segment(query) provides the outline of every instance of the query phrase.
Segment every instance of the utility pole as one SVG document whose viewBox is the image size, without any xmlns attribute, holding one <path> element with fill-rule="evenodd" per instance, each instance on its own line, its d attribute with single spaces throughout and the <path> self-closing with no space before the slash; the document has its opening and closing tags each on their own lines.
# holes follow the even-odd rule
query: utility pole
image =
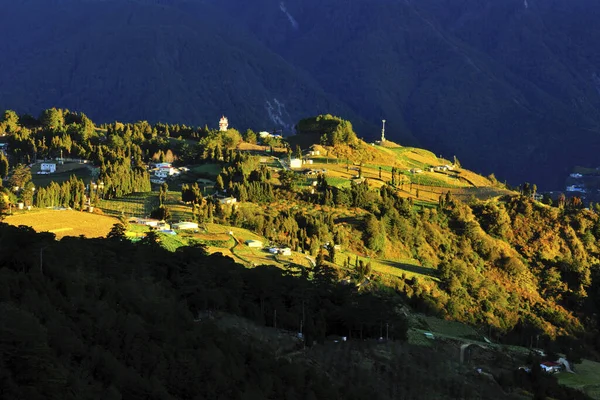
<svg viewBox="0 0 600 400">
<path fill-rule="evenodd" d="M 385 141 L 385 124 L 386 120 L 382 120 L 382 124 L 381 139 L 381 140 L 382 145 Z"/>
</svg>

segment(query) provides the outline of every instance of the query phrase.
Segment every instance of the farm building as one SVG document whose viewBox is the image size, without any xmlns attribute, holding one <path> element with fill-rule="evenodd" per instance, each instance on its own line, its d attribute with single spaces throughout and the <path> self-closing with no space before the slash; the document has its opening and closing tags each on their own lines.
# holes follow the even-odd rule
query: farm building
<svg viewBox="0 0 600 400">
<path fill-rule="evenodd" d="M 56 170 L 56 164 L 54 163 L 41 163 L 41 172 L 52 173 L 54 173 Z"/>
<path fill-rule="evenodd" d="M 292 254 L 292 253 L 291 249 L 286 247 L 287 248 L 283 248 L 279 249 L 279 254 L 285 256 L 291 256 Z"/>
<path fill-rule="evenodd" d="M 295 169 L 301 168 L 302 166 L 302 159 L 298 158 L 294 158 L 290 160 L 290 168 Z"/>
<path fill-rule="evenodd" d="M 169 224 L 164 221 L 160 221 L 156 226 L 156 229 L 161 230 L 169 230 L 171 228 Z"/>
<path fill-rule="evenodd" d="M 248 247 L 253 248 L 261 248 L 263 247 L 263 243 L 261 241 L 255 240 L 247 240 L 245 243 Z"/>
<path fill-rule="evenodd" d="M 161 167 L 156 170 L 154 170 L 154 173 L 155 177 L 162 178 L 166 178 L 171 176 L 180 174 L 180 171 L 172 167 Z"/>
<path fill-rule="evenodd" d="M 235 204 L 237 201 L 238 200 L 234 197 L 223 197 L 225 198 L 220 198 L 219 201 L 221 204 L 228 205 Z"/>
<path fill-rule="evenodd" d="M 171 226 L 172 229 L 180 230 L 197 229 L 198 229 L 198 224 L 193 222 L 181 222 L 173 224 Z"/>
<path fill-rule="evenodd" d="M 157 227 L 160 223 L 162 221 L 156 220 L 158 219 L 142 218 L 134 218 L 129 221 L 132 223 L 149 226 L 152 227 Z"/>
<path fill-rule="evenodd" d="M 562 364 L 554 362 L 546 361 L 548 362 L 541 363 L 540 366 L 544 372 L 551 373 L 560 372 L 562 369 Z"/>
</svg>

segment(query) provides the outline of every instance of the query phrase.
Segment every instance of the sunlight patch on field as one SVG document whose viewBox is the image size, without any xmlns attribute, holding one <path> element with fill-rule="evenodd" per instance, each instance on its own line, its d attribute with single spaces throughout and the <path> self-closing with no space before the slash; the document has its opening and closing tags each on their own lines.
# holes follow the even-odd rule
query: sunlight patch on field
<svg viewBox="0 0 600 400">
<path fill-rule="evenodd" d="M 6 217 L 5 222 L 11 225 L 17 226 L 22 225 L 29 226 L 38 232 L 50 232 L 55 234 L 57 239 L 67 236 L 76 236 L 83 235 L 88 238 L 97 237 L 103 237 L 107 235 L 113 225 L 119 221 L 114 218 L 91 213 L 71 210 L 41 210 L 39 211 L 29 211 L 16 214 Z"/>
</svg>

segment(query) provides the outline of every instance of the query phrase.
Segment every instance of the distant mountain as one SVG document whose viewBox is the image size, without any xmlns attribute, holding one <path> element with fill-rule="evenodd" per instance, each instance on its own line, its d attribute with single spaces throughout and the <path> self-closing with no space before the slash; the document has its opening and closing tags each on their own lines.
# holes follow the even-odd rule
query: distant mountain
<svg viewBox="0 0 600 400">
<path fill-rule="evenodd" d="M 498 176 L 516 182 L 530 179 L 546 187 L 562 185 L 566 171 L 577 161 L 594 165 L 600 145 L 600 50 L 595 44 L 600 40 L 600 30 L 593 28 L 600 17 L 600 4 L 592 1 L 484 0 L 355 1 L 327 0 L 257 1 L 249 3 L 238 0 L 223 0 L 230 14 L 242 16 L 241 21 L 265 43 L 295 65 L 301 66 L 316 78 L 328 93 L 341 97 L 358 113 L 369 120 L 387 119 L 388 135 L 400 143 L 418 143 L 450 157 L 455 154 L 465 163 L 485 173 L 495 171 Z M 241 7 L 243 12 L 233 13 Z"/>
<path fill-rule="evenodd" d="M 596 166 L 600 135 L 600 30 L 594 27 L 600 18 L 600 3 L 589 0 L 351 0 L 261 0 L 133 1 L 33 0 L 18 2 L 0 0 L 0 93 L 0 107 L 32 112 L 51 106 L 103 111 L 93 119 L 145 119 L 215 125 L 219 114 L 227 114 L 235 127 L 265 129 L 282 126 L 288 131 L 299 118 L 327 111 L 352 120 L 361 137 L 378 137 L 380 120 L 387 119 L 387 136 L 400 143 L 428 147 L 450 159 L 455 154 L 463 164 L 487 174 L 491 172 L 512 183 L 535 182 L 542 188 L 559 188 L 573 164 Z"/>
<path fill-rule="evenodd" d="M 147 120 L 216 126 L 221 115 L 226 113 L 233 127 L 269 130 L 282 127 L 290 132 L 297 120 L 309 114 L 333 112 L 357 118 L 354 114 L 332 95 L 326 94 L 310 76 L 281 58 L 244 31 L 238 31 L 208 4 L 191 4 L 193 9 L 173 7 L 172 2 L 96 1 L 31 1 L 17 3 L 0 1 L 4 11 L 0 16 L 0 58 L 0 107 L 37 114 L 44 108 L 59 106 L 88 112 L 97 120 Z"/>
</svg>

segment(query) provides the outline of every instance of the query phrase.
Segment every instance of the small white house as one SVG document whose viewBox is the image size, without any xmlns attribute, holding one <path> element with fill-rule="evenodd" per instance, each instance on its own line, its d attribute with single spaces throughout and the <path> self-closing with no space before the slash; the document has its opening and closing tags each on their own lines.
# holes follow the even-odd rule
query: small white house
<svg viewBox="0 0 600 400">
<path fill-rule="evenodd" d="M 285 256 L 291 256 L 292 254 L 292 253 L 291 249 L 286 247 L 287 248 L 283 248 L 279 249 L 279 254 Z"/>
<path fill-rule="evenodd" d="M 227 205 L 231 205 L 237 203 L 237 199 L 234 197 L 225 197 L 219 199 L 220 204 Z"/>
<path fill-rule="evenodd" d="M 246 243 L 246 245 L 251 248 L 261 248 L 263 247 L 263 243 L 261 241 L 255 240 L 248 240 L 244 242 Z"/>
<path fill-rule="evenodd" d="M 54 163 L 41 163 L 41 168 L 40 168 L 42 172 L 50 173 L 54 173 L 56 170 L 56 164 Z"/>
<path fill-rule="evenodd" d="M 152 227 L 157 227 L 161 221 L 157 220 L 158 219 L 142 218 L 136 218 L 129 221 L 136 224 L 144 225 Z"/>
<path fill-rule="evenodd" d="M 180 222 L 171 225 L 171 228 L 177 230 L 181 230 L 198 229 L 198 224 L 193 222 Z"/>
<path fill-rule="evenodd" d="M 179 175 L 180 171 L 172 167 L 162 167 L 155 170 L 154 175 L 158 178 L 166 178 L 175 175 Z"/>
<path fill-rule="evenodd" d="M 302 167 L 302 159 L 298 158 L 292 158 L 290 161 L 290 168 L 294 169 L 298 169 Z"/>
<path fill-rule="evenodd" d="M 545 372 L 549 373 L 553 373 L 560 372 L 562 368 L 562 364 L 554 362 L 545 362 L 540 364 L 541 369 Z"/>
</svg>

